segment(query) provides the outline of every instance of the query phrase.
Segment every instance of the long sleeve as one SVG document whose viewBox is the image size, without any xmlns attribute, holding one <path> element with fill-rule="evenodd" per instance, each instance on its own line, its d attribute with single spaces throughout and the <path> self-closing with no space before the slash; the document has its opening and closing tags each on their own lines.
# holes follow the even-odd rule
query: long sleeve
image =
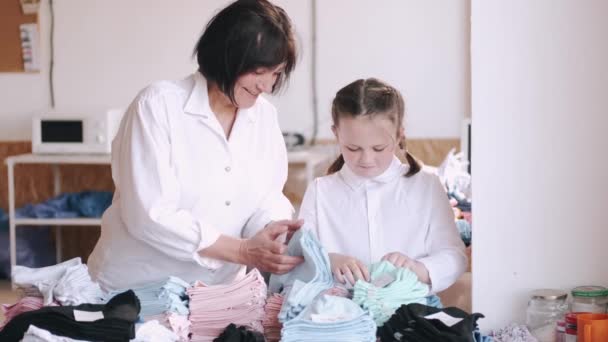
<svg viewBox="0 0 608 342">
<path fill-rule="evenodd" d="M 444 189 L 438 179 L 434 177 L 430 190 L 432 194 L 430 202 L 430 226 L 425 242 L 426 248 L 428 255 L 419 259 L 428 269 L 433 292 L 437 293 L 451 286 L 466 270 L 467 258 L 464 251 L 465 247 L 459 235 L 455 224 L 454 215 L 448 200 Z"/>
<path fill-rule="evenodd" d="M 276 110 L 272 113 L 275 119 L 272 140 L 272 145 L 274 148 L 273 155 L 274 159 L 268 161 L 268 170 L 273 173 L 272 178 L 272 183 L 262 200 L 257 209 L 248 220 L 242 232 L 242 237 L 247 238 L 252 236 L 267 225 L 270 221 L 274 221 L 293 218 L 294 209 L 288 198 L 284 195 L 283 190 L 288 174 L 288 162 L 287 153 L 284 140 L 276 116 Z"/>
<path fill-rule="evenodd" d="M 119 132 L 121 136 L 120 143 L 115 149 L 113 159 L 113 173 L 119 196 L 121 216 L 128 231 L 133 237 L 151 246 L 172 258 L 185 261 L 192 260 L 207 268 L 218 268 L 222 263 L 218 260 L 202 258 L 196 252 L 216 242 L 220 234 L 215 228 L 193 216 L 190 211 L 179 206 L 180 196 L 180 185 L 177 179 L 175 168 L 172 164 L 171 139 L 166 100 L 162 95 L 148 96 L 144 93 L 137 98 L 127 111 Z"/>
<path fill-rule="evenodd" d="M 304 195 L 301 206 L 299 211 L 298 218 L 304 220 L 304 227 L 310 230 L 320 240 L 318 219 L 317 218 L 317 203 L 316 199 L 317 195 L 316 191 L 317 185 L 317 181 L 316 179 L 311 183 L 309 184 Z"/>
</svg>

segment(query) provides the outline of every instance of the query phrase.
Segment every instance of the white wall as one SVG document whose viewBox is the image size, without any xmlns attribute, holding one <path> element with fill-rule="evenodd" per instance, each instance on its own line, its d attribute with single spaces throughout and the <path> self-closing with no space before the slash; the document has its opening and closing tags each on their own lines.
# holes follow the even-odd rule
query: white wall
<svg viewBox="0 0 608 342">
<path fill-rule="evenodd" d="M 338 89 L 358 77 L 376 76 L 385 79 L 400 88 L 407 97 L 409 111 L 408 130 L 411 137 L 458 137 L 461 118 L 470 113 L 467 0 L 452 1 L 346 0 L 333 0 L 317 2 L 318 24 L 318 77 L 321 138 L 331 137 L 329 112 L 331 99 Z M 183 78 L 195 69 L 195 64 L 190 57 L 194 45 L 205 24 L 218 9 L 229 2 L 225 0 L 130 0 L 55 0 L 55 81 L 56 109 L 90 109 L 126 105 L 140 89 L 154 80 Z M 290 15 L 296 27 L 303 50 L 301 58 L 288 89 L 281 96 L 271 99 L 280 108 L 282 129 L 303 131 L 309 136 L 312 126 L 311 71 L 311 0 L 276 0 Z M 41 75 L 0 74 L 0 140 L 24 140 L 30 138 L 30 119 L 33 114 L 49 109 L 48 80 L 48 67 L 45 62 Z M 48 61 L 48 3 L 43 1 L 41 20 L 43 43 L 43 61 Z"/>
<path fill-rule="evenodd" d="M 485 329 L 501 327 L 512 321 L 525 322 L 526 302 L 532 289 L 547 287 L 569 289 L 577 285 L 596 284 L 608 286 L 608 233 L 606 223 L 608 184 L 608 163 L 606 159 L 606 133 L 608 129 L 608 42 L 606 38 L 608 6 L 606 1 L 562 1 L 546 0 L 528 1 L 472 0 L 472 80 L 473 158 L 474 194 L 475 209 L 473 213 L 475 242 L 473 253 L 473 309 L 485 314 L 482 324 Z"/>
</svg>

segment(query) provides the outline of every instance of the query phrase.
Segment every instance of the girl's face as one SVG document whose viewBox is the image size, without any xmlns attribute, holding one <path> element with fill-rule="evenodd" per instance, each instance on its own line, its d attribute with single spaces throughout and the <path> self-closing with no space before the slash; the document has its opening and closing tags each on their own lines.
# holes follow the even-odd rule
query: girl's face
<svg viewBox="0 0 608 342">
<path fill-rule="evenodd" d="M 398 130 L 386 115 L 378 115 L 372 116 L 366 115 L 355 117 L 344 117 L 340 118 L 339 125 L 332 128 L 337 139 L 345 162 L 352 171 L 359 176 L 368 178 L 375 177 L 383 173 L 390 165 L 402 134 L 402 130 Z"/>
<path fill-rule="evenodd" d="M 252 107 L 261 93 L 271 93 L 274 85 L 285 66 L 285 62 L 275 67 L 267 68 L 261 67 L 240 76 L 235 83 L 234 96 L 237 106 L 244 109 Z"/>
</svg>

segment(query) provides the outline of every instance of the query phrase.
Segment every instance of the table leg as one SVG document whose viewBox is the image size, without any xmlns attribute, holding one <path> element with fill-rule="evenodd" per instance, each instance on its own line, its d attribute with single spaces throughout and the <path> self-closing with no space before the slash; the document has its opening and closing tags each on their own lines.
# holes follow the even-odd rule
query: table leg
<svg viewBox="0 0 608 342">
<path fill-rule="evenodd" d="M 59 165 L 52 165 L 53 181 L 54 191 L 54 195 L 57 196 L 61 193 L 61 176 L 60 169 Z M 62 261 L 62 247 L 61 230 L 61 226 L 56 226 L 55 229 L 56 256 L 56 262 L 59 263 Z"/>
<path fill-rule="evenodd" d="M 11 273 L 17 263 L 16 248 L 16 234 L 15 211 L 15 193 L 14 170 L 14 165 L 11 161 L 7 163 L 8 177 L 9 213 L 9 227 L 10 259 Z M 15 287 L 14 282 L 11 286 Z"/>
</svg>

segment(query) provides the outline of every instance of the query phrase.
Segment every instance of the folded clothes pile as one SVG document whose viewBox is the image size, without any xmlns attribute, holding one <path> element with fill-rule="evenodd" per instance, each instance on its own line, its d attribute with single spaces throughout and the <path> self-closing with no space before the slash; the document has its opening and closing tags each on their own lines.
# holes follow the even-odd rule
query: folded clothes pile
<svg viewBox="0 0 608 342">
<path fill-rule="evenodd" d="M 281 335 L 282 324 L 279 322 L 278 317 L 284 299 L 283 295 L 279 294 L 272 294 L 267 300 L 266 304 L 264 308 L 265 312 L 264 318 L 262 322 L 265 337 L 268 342 L 279 342 Z"/>
<path fill-rule="evenodd" d="M 281 341 L 286 342 L 314 341 L 317 342 L 349 342 L 353 341 L 370 342 L 376 342 L 376 333 L 377 327 L 369 313 L 364 310 L 351 300 L 347 298 L 327 295 L 323 295 L 318 298 L 295 318 L 285 323 L 281 333 Z"/>
<path fill-rule="evenodd" d="M 39 309 L 43 306 L 43 299 L 40 297 L 24 297 L 16 303 L 11 305 L 3 304 L 2 306 L 2 310 L 5 318 L 4 322 L 0 325 L 0 329 L 16 316 L 22 313 Z"/>
<path fill-rule="evenodd" d="M 228 285 L 217 285 L 209 286 L 201 282 L 197 282 L 187 290 L 190 300 L 191 341 L 195 342 L 202 341 L 212 341 L 221 334 L 230 323 L 252 329 L 263 333 L 262 321 L 264 317 L 264 309 L 267 293 L 267 288 L 263 278 L 257 269 L 253 269 L 244 277 Z"/>
<path fill-rule="evenodd" d="M 21 341 L 31 325 L 40 329 L 47 330 L 50 334 L 79 340 L 98 341 L 125 341 L 135 338 L 135 323 L 138 318 L 140 310 L 139 301 L 132 290 L 117 295 L 105 304 L 83 304 L 76 306 L 55 306 L 43 307 L 37 310 L 25 312 L 13 318 L 0 332 L 0 341 Z"/>
<path fill-rule="evenodd" d="M 395 313 L 383 326 L 378 329 L 378 336 L 381 342 L 433 342 L 437 341 L 472 342 L 476 340 L 474 333 L 478 329 L 477 320 L 485 316 L 478 313 L 469 314 L 462 310 L 454 307 L 442 308 L 442 309 L 416 303 L 401 306 Z"/>
<path fill-rule="evenodd" d="M 177 334 L 182 341 L 187 341 L 189 332 L 189 322 L 187 316 L 189 314 L 188 303 L 188 297 L 186 290 L 190 285 L 180 278 L 171 276 L 165 280 L 160 282 L 150 284 L 146 286 L 133 289 L 141 304 L 141 311 L 140 316 L 145 321 L 157 320 L 161 324 L 168 328 Z M 125 290 L 109 292 L 106 296 L 110 298 Z"/>
</svg>

